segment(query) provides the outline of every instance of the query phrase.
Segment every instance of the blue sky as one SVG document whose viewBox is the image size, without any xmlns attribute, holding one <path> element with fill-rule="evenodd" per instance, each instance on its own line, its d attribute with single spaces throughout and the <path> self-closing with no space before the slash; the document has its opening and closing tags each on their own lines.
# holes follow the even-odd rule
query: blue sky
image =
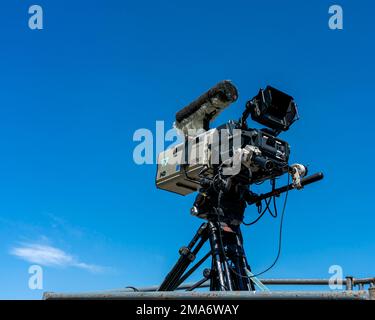
<svg viewBox="0 0 375 320">
<path fill-rule="evenodd" d="M 189 240 L 201 222 L 188 214 L 195 196 L 182 197 L 154 189 L 155 165 L 138 166 L 133 161 L 133 132 L 140 128 L 155 130 L 155 120 L 165 120 L 167 127 L 172 125 L 175 112 L 220 80 L 231 78 L 239 89 L 240 99 L 222 114 L 215 124 L 238 118 L 246 101 L 257 93 L 258 89 L 270 84 L 293 95 L 298 103 L 301 119 L 282 137 L 292 145 L 292 161 L 309 164 L 311 172 L 324 170 L 325 180 L 302 191 L 290 193 L 284 226 L 282 254 L 278 264 L 264 277 L 329 277 L 328 267 L 335 264 L 342 265 L 345 275 L 372 276 L 375 258 L 373 193 L 373 140 L 375 52 L 373 19 L 375 7 L 372 1 L 230 1 L 96 1 L 6 1 L 2 4 L 0 66 L 0 298 L 39 299 L 44 291 L 78 291 L 97 290 L 159 283 L 177 257 L 177 249 Z M 254 272 L 262 271 L 271 264 L 276 254 L 279 222 L 267 216 L 254 226 L 243 230 L 248 257 Z M 41 252 L 50 257 L 44 269 L 44 290 L 29 290 L 28 285 L 28 268 Z M 44 30 L 28 29 L 28 7 L 36 3 L 44 8 Z M 339 3 L 344 9 L 344 30 L 328 29 L 328 7 Z M 256 215 L 255 208 L 247 208 L 248 220 Z"/>
</svg>

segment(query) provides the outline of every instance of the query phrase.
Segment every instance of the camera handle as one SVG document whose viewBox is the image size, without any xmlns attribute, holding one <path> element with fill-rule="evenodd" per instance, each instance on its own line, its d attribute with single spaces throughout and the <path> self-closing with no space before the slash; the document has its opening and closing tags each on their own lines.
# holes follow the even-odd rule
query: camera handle
<svg viewBox="0 0 375 320">
<path fill-rule="evenodd" d="M 263 200 L 273 196 L 278 196 L 286 191 L 296 189 L 294 183 L 290 183 L 290 184 L 273 190 L 267 193 L 258 195 L 252 194 L 247 201 L 248 205 L 250 205 L 258 203 Z M 324 174 L 321 172 L 319 172 L 304 178 L 300 180 L 300 183 L 302 187 L 321 180 L 324 178 Z"/>
</svg>

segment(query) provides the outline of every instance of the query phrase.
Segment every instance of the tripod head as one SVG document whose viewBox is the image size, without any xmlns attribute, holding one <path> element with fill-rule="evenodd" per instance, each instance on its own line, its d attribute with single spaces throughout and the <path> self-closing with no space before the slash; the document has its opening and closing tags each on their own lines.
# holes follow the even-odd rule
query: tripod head
<svg viewBox="0 0 375 320">
<path fill-rule="evenodd" d="M 269 193 L 259 195 L 251 191 L 249 182 L 244 182 L 242 177 L 242 181 L 238 180 L 234 177 L 223 177 L 219 172 L 214 179 L 201 178 L 201 187 L 191 210 L 191 214 L 200 218 L 210 221 L 220 221 L 225 222 L 231 225 L 238 225 L 243 223 L 244 215 L 247 205 L 256 205 L 260 214 L 262 202 L 264 199 L 268 208 L 267 199 L 274 197 L 278 197 L 283 193 L 296 189 L 299 190 L 312 183 L 322 180 L 324 176 L 322 172 L 306 177 L 307 169 L 303 165 L 295 164 L 289 167 L 288 173 L 292 176 L 293 182 L 282 187 L 276 188 L 276 182 L 274 177 L 271 181 L 272 189 Z"/>
</svg>

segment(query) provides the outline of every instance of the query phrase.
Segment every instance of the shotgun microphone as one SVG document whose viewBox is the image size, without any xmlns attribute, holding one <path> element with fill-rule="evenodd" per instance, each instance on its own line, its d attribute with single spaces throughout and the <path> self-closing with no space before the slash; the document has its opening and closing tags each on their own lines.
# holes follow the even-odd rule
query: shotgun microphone
<svg viewBox="0 0 375 320">
<path fill-rule="evenodd" d="M 209 129 L 209 123 L 215 119 L 221 112 L 238 98 L 238 93 L 236 88 L 228 79 L 220 82 L 199 97 L 188 105 L 176 113 L 176 120 L 174 126 L 186 136 L 195 136 L 203 130 L 206 131 Z"/>
</svg>

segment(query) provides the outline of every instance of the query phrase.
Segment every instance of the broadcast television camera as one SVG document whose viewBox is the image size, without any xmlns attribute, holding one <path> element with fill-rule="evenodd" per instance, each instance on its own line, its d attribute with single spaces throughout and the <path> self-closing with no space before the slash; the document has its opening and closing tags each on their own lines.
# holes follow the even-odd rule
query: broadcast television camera
<svg viewBox="0 0 375 320">
<path fill-rule="evenodd" d="M 232 121 L 213 129 L 209 130 L 209 122 L 215 118 L 231 103 L 237 100 L 238 94 L 236 87 L 230 81 L 222 81 L 176 114 L 175 126 L 184 136 L 184 142 L 169 149 L 159 154 L 156 182 L 158 188 L 184 195 L 200 190 L 202 178 L 213 178 L 216 173 L 216 169 L 221 165 L 227 166 L 228 175 L 236 176 L 236 180 L 243 180 L 250 184 L 257 183 L 279 176 L 288 171 L 288 163 L 290 151 L 290 146 L 286 141 L 276 138 L 280 132 L 288 130 L 291 125 L 298 117 L 296 105 L 292 97 L 270 86 L 259 90 L 258 94 L 247 103 L 241 118 L 237 121 Z M 269 127 L 264 129 L 253 129 L 248 127 L 246 120 L 250 114 L 254 121 Z"/>
</svg>

